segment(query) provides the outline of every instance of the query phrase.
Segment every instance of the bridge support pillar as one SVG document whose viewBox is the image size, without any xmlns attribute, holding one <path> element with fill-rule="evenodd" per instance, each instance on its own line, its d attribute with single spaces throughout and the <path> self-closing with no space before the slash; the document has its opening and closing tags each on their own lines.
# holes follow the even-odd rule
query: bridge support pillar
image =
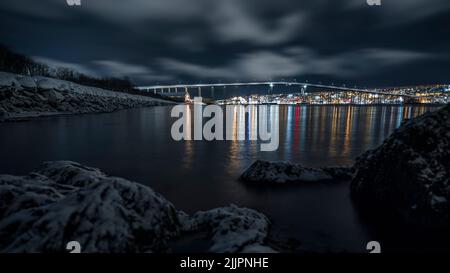
<svg viewBox="0 0 450 273">
<path fill-rule="evenodd" d="M 198 87 L 198 96 L 201 97 L 202 97 L 201 88 L 202 87 Z"/>
</svg>

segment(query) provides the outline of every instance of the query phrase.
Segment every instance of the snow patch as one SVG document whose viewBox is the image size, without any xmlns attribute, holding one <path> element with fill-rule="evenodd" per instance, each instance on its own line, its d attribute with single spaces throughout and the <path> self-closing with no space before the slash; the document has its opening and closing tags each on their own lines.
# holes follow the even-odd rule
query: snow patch
<svg viewBox="0 0 450 273">
<path fill-rule="evenodd" d="M 234 205 L 229 205 L 231 206 L 218 208 L 207 211 L 197 212 L 186 220 L 183 227 L 185 231 L 192 232 L 207 230 L 212 234 L 212 244 L 210 252 L 229 253 L 237 252 L 250 245 L 254 245 L 262 246 L 268 234 L 270 223 L 266 216 L 254 210 L 246 208 L 240 208 Z M 247 249 L 249 252 L 251 249 Z"/>
</svg>

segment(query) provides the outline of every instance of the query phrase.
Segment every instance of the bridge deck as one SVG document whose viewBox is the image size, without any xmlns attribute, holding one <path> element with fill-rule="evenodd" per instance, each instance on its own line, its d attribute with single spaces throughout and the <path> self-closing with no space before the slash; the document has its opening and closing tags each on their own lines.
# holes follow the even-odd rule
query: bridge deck
<svg viewBox="0 0 450 273">
<path fill-rule="evenodd" d="M 369 93 L 383 95 L 397 96 L 414 98 L 418 98 L 417 96 L 402 94 L 394 94 L 386 92 L 376 91 L 368 89 L 355 88 L 340 86 L 317 84 L 310 83 L 292 82 L 287 82 L 284 81 L 280 82 L 258 82 L 236 83 L 216 83 L 194 84 L 184 84 L 164 85 L 142 86 L 136 87 L 136 89 L 141 90 L 162 90 L 166 89 L 189 88 L 199 88 L 206 87 L 204 88 L 218 87 L 241 86 L 262 86 L 266 85 L 271 86 L 293 86 L 312 87 L 345 91 L 349 91 L 365 93 Z"/>
</svg>

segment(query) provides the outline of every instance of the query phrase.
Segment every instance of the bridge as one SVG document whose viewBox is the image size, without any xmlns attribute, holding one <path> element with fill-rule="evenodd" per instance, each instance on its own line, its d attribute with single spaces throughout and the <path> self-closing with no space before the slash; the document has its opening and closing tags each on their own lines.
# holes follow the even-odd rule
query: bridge
<svg viewBox="0 0 450 273">
<path fill-rule="evenodd" d="M 198 91 L 198 96 L 202 97 L 202 88 L 204 89 L 209 88 L 213 98 L 215 88 L 219 88 L 234 87 L 263 86 L 269 87 L 268 91 L 272 92 L 275 86 L 300 86 L 302 94 L 309 87 L 320 88 L 329 90 L 333 90 L 341 92 L 352 92 L 383 95 L 401 97 L 414 99 L 418 98 L 417 96 L 404 94 L 400 94 L 378 91 L 375 89 L 371 89 L 331 85 L 284 81 L 267 81 L 263 82 L 246 82 L 224 83 L 185 84 L 163 85 L 142 86 L 136 87 L 136 89 L 145 92 L 151 92 L 162 95 L 167 94 L 174 93 L 178 94 L 178 89 L 180 89 L 184 92 L 187 92 L 190 88 Z"/>
</svg>

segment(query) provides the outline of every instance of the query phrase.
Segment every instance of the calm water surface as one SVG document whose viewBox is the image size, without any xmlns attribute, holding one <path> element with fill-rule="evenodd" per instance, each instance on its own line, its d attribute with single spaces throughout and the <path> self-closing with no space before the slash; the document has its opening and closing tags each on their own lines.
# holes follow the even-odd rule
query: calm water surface
<svg viewBox="0 0 450 273">
<path fill-rule="evenodd" d="M 277 111 L 280 124 L 280 148 L 273 152 L 260 152 L 257 141 L 226 141 L 216 142 L 198 141 L 176 142 L 170 137 L 170 128 L 175 119 L 170 117 L 171 107 L 156 107 L 121 111 L 116 113 L 53 117 L 24 122 L 0 123 L 0 173 L 25 174 L 46 160 L 72 160 L 101 169 L 108 174 L 122 177 L 148 185 L 162 194 L 179 208 L 191 212 L 227 205 L 231 203 L 256 209 L 268 215 L 273 223 L 273 236 L 285 240 L 294 238 L 300 242 L 300 250 L 325 251 L 365 251 L 366 242 L 372 240 L 370 233 L 359 218 L 349 197 L 348 182 L 324 183 L 276 188 L 261 188 L 247 187 L 238 181 L 239 175 L 256 159 L 293 161 L 308 166 L 349 165 L 362 152 L 381 143 L 404 120 L 438 108 L 430 106 L 280 106 Z M 244 127 L 247 137 L 255 131 L 255 115 L 251 112 L 243 119 L 234 121 L 233 130 Z"/>
</svg>

